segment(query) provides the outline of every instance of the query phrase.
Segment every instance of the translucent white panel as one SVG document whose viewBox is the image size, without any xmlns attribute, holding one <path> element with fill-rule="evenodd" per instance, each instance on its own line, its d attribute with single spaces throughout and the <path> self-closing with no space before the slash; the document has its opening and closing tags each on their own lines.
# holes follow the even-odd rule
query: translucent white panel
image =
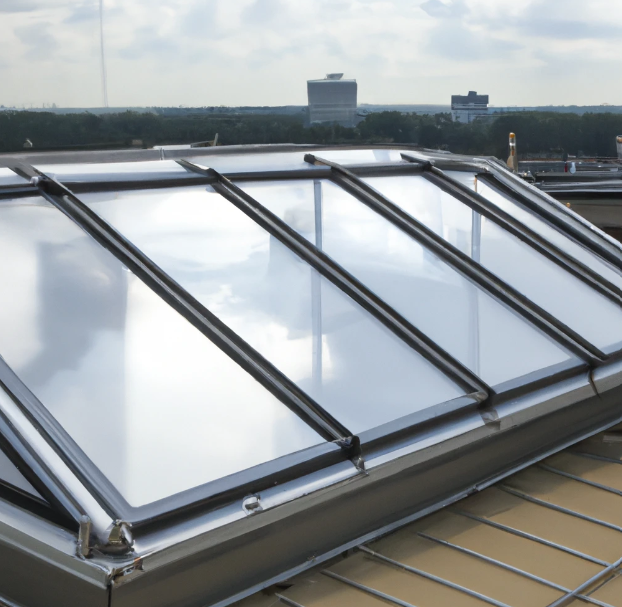
<svg viewBox="0 0 622 607">
<path fill-rule="evenodd" d="M 235 172 L 288 170 L 298 170 L 302 169 L 313 170 L 313 166 L 304 161 L 305 151 L 253 154 L 206 154 L 202 155 L 196 150 L 186 158 L 193 163 L 206 167 L 212 168 L 222 173 Z"/>
<path fill-rule="evenodd" d="M 368 183 L 411 215 L 467 254 L 471 255 L 472 248 L 479 251 L 479 262 L 484 266 L 599 348 L 607 349 L 622 342 L 622 309 L 594 290 L 488 220 L 481 217 L 481 235 L 472 241 L 473 213 L 470 208 L 421 177 L 385 177 L 365 179 Z"/>
<path fill-rule="evenodd" d="M 4 482 L 41 499 L 40 495 L 21 473 L 4 452 L 0 450 L 0 482 Z"/>
<path fill-rule="evenodd" d="M 341 164 L 360 164 L 387 163 L 403 162 L 400 151 L 388 149 L 371 149 L 367 150 L 319 150 L 313 153 L 324 159 Z"/>
<path fill-rule="evenodd" d="M 240 184 L 243 189 L 330 256 L 447 351 L 490 384 L 495 385 L 568 360 L 571 356 L 542 333 L 485 293 L 384 218 L 330 182 L 297 181 L 293 182 Z"/>
<path fill-rule="evenodd" d="M 507 213 L 543 237 L 566 253 L 601 275 L 613 284 L 622 288 L 622 274 L 596 255 L 573 240 L 561 231 L 553 227 L 521 205 L 487 185 L 484 181 L 476 179 L 475 174 L 453 171 L 447 172 L 449 176 L 463 183 L 486 198 Z"/>
<path fill-rule="evenodd" d="M 342 164 L 351 165 L 402 162 L 400 152 L 396 150 L 385 149 L 375 150 L 317 150 L 311 149 L 291 152 L 228 155 L 230 154 L 209 154 L 201 155 L 194 150 L 188 157 L 190 161 L 205 167 L 210 167 L 222 173 L 233 172 L 267 171 L 284 170 L 298 170 L 302 169 L 313 170 L 317 167 L 305 162 L 304 158 L 307 153 L 311 153 L 325 159 Z"/>
<path fill-rule="evenodd" d="M 171 160 L 157 161 L 123 162 L 111 163 L 85 164 L 43 165 L 36 167 L 44 173 L 60 181 L 71 182 L 116 181 L 135 181 L 191 177 L 196 175 L 190 173 L 175 161 Z"/>
<path fill-rule="evenodd" d="M 0 354 L 132 506 L 139 506 L 322 442 L 319 436 L 113 257 L 54 207 L 32 200 L 0 205 Z"/>
<path fill-rule="evenodd" d="M 358 433 L 438 403 L 448 401 L 464 393 L 434 367 L 309 266 L 230 203 L 204 188 L 185 188 L 181 190 L 161 190 L 127 194 L 86 196 L 84 201 L 139 247 L 237 333 L 352 431 Z"/>
<path fill-rule="evenodd" d="M 15 172 L 8 168 L 0 167 L 0 187 L 5 186 L 23 186 L 28 184 L 27 180 L 26 180 L 15 173 Z"/>
</svg>

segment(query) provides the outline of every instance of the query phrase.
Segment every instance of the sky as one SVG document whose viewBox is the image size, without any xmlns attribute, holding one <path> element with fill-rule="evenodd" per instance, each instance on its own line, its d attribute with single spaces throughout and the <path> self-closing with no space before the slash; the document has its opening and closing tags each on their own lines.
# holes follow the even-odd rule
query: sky
<svg viewBox="0 0 622 607">
<path fill-rule="evenodd" d="M 618 83 L 622 67 L 622 1 L 616 0 L 130 0 L 103 0 L 109 103 L 114 106 L 306 105 L 306 80 L 320 78 L 331 72 L 341 72 L 359 82 L 359 103 L 390 104 L 450 104 L 450 96 L 473 90 L 490 95 L 491 105 L 622 105 L 622 88 Z M 0 106 L 56 104 L 60 107 L 98 107 L 103 105 L 100 59 L 99 0 L 0 0 Z"/>
</svg>

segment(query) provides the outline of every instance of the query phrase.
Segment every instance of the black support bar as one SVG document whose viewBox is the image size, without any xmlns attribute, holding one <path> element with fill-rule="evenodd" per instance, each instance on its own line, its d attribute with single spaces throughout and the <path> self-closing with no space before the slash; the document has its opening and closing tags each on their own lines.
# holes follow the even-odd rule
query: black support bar
<svg viewBox="0 0 622 607">
<path fill-rule="evenodd" d="M 37 188 L 27 185 L 22 186 L 18 186 L 12 187 L 0 188 L 0 201 L 5 200 L 10 200 L 20 198 L 31 197 L 35 197 L 39 195 Z"/>
<path fill-rule="evenodd" d="M 331 441 L 352 438 L 352 433 L 301 390 L 296 385 L 221 321 L 133 244 L 101 218 L 64 186 L 39 172 L 38 185 L 41 195 L 71 219 L 133 272 L 158 295 L 294 412 L 326 439 Z"/>
<path fill-rule="evenodd" d="M 622 305 L 622 290 L 611 283 L 599 274 L 581 262 L 575 259 L 492 203 L 483 196 L 473 191 L 466 186 L 457 182 L 435 167 L 431 167 L 424 175 L 426 179 L 443 191 L 449 194 L 473 210 L 494 223 L 529 246 L 543 256 L 590 287 L 618 305 Z"/>
<path fill-rule="evenodd" d="M 226 178 L 212 169 L 204 169 L 187 161 L 177 161 L 188 170 L 203 174 L 216 176 L 219 180 L 211 187 L 242 211 L 370 313 L 396 335 L 428 360 L 469 393 L 479 393 L 482 400 L 493 393 L 492 389 L 471 371 L 454 358 L 377 296 L 339 265 L 257 201 Z"/>
<path fill-rule="evenodd" d="M 216 177 L 202 176 L 197 175 L 193 177 L 181 176 L 176 178 L 154 179 L 115 180 L 95 181 L 81 181 L 77 182 L 65 181 L 62 183 L 76 195 L 87 193 L 127 191 L 154 189 L 165 189 L 203 185 L 209 185 L 216 181 Z M 330 178 L 330 168 L 319 168 L 312 171 L 308 169 L 247 171 L 222 173 L 224 177 L 234 182 L 249 181 L 287 181 Z M 421 173 L 424 169 L 417 164 L 401 162 L 402 163 L 375 163 L 364 165 L 353 165 L 348 167 L 354 174 L 365 177 L 409 175 Z M 23 189 L 27 192 L 19 195 L 38 195 L 38 191 L 31 186 Z M 0 187 L 0 200 L 4 197 L 10 197 L 9 193 L 3 195 L 3 191 Z M 8 191 L 17 191 L 18 188 L 12 188 Z"/>
<path fill-rule="evenodd" d="M 526 319 L 583 360 L 593 365 L 601 365 L 608 356 L 573 330 L 482 266 L 434 232 L 340 165 L 308 154 L 305 158 L 309 163 L 330 166 L 333 170 L 332 180 L 420 243 L 484 290 L 513 309 Z"/>
</svg>

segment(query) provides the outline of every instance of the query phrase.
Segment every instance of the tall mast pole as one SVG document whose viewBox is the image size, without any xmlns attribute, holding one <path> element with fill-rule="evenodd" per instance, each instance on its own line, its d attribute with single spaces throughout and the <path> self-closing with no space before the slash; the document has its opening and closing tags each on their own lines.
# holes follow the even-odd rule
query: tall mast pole
<svg viewBox="0 0 622 607">
<path fill-rule="evenodd" d="M 99 8 L 100 16 L 100 33 L 101 55 L 101 70 L 102 84 L 104 107 L 109 107 L 108 101 L 107 78 L 105 58 L 104 36 L 103 15 L 103 0 L 100 0 Z"/>
</svg>

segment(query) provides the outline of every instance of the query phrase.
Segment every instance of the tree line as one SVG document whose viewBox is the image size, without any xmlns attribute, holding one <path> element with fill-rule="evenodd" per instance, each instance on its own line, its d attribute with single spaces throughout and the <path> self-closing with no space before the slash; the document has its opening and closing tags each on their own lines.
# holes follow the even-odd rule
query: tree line
<svg viewBox="0 0 622 607">
<path fill-rule="evenodd" d="M 37 150 L 120 148 L 136 144 L 144 147 L 212 140 L 217 132 L 222 145 L 247 144 L 298 143 L 322 144 L 404 143 L 465 154 L 506 156 L 509 131 L 517 133 L 520 155 L 561 156 L 564 151 L 571 155 L 610 157 L 616 155 L 615 136 L 622 134 L 622 115 L 609 113 L 583 115 L 542 112 L 511 114 L 469 124 L 453 123 L 450 114 L 423 115 L 388 112 L 370 114 L 353 129 L 336 125 L 304 127 L 304 116 L 210 114 L 182 116 L 165 116 L 132 112 L 102 115 L 88 113 L 60 115 L 46 112 L 0 111 L 0 152 L 22 151 L 25 140 L 29 139 Z"/>
</svg>

